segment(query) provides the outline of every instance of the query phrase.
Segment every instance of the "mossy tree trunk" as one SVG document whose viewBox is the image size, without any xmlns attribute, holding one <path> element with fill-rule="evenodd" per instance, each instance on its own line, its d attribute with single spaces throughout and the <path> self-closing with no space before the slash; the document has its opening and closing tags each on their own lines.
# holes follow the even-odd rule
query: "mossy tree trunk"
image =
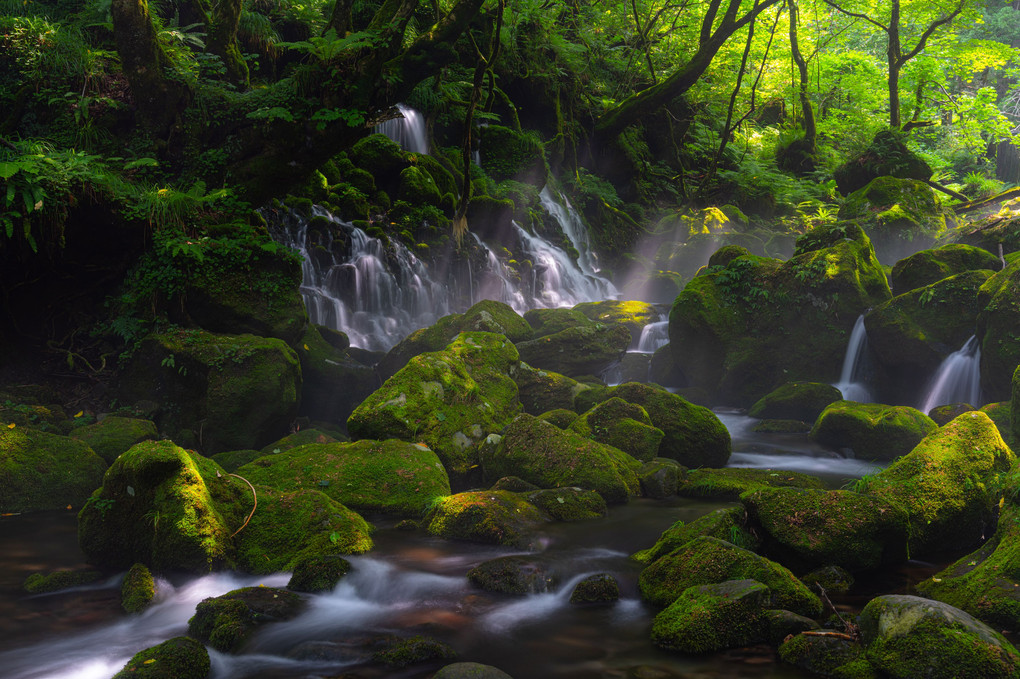
<svg viewBox="0 0 1020 679">
<path fill-rule="evenodd" d="M 236 85 L 245 89 L 248 85 L 249 71 L 237 43 L 237 36 L 242 4 L 242 0 L 217 0 L 213 5 L 207 24 L 208 30 L 208 49 L 222 59 L 229 79 Z"/>
</svg>

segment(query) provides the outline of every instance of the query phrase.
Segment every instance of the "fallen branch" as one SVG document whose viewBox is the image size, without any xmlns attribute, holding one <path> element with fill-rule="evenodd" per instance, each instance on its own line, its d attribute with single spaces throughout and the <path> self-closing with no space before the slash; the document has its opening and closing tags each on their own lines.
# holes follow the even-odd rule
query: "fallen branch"
<svg viewBox="0 0 1020 679">
<path fill-rule="evenodd" d="M 955 213 L 960 214 L 982 208 L 991 204 L 1004 202 L 1013 198 L 1020 196 L 1020 187 L 1005 191 L 989 198 L 971 201 L 952 207 Z"/>
<path fill-rule="evenodd" d="M 963 194 L 948 188 L 930 180 L 922 180 L 932 188 L 937 190 L 950 196 L 965 203 L 971 202 L 969 198 Z"/>
<path fill-rule="evenodd" d="M 248 480 L 241 476 L 230 472 L 229 475 L 240 479 L 246 483 L 252 491 L 254 504 L 252 509 L 248 516 L 240 528 L 239 528 L 227 539 L 232 538 L 247 526 L 254 514 L 257 507 L 257 496 L 255 488 Z"/>
</svg>

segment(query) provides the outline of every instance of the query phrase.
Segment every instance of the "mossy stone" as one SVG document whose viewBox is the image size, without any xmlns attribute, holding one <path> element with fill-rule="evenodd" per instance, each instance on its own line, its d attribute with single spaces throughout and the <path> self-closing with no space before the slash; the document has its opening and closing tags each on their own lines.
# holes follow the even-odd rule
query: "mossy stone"
<svg viewBox="0 0 1020 679">
<path fill-rule="evenodd" d="M 814 591 L 820 586 L 824 591 L 839 594 L 846 594 L 854 584 L 855 580 L 851 573 L 839 566 L 831 565 L 826 565 L 800 576 L 801 581 Z"/>
<path fill-rule="evenodd" d="M 486 591 L 517 596 L 547 592 L 556 582 L 546 563 L 531 556 L 505 556 L 485 561 L 467 572 L 467 578 L 474 585 Z"/>
<path fill-rule="evenodd" d="M 513 679 L 511 676 L 495 667 L 471 662 L 466 662 L 462 663 L 454 663 L 441 668 L 437 673 L 433 675 L 432 679 Z"/>
<path fill-rule="evenodd" d="M 331 591 L 342 578 L 349 573 L 351 566 L 350 562 L 338 555 L 317 555 L 301 559 L 295 564 L 292 576 L 287 585 L 287 589 L 298 592 L 317 593 Z"/>
<path fill-rule="evenodd" d="M 597 573 L 586 577 L 577 584 L 572 591 L 569 600 L 571 604 L 609 604 L 617 601 L 620 595 L 619 584 L 613 575 L 606 573 Z"/>
<path fill-rule="evenodd" d="M 525 320 L 533 330 L 533 339 L 544 337 L 573 327 L 591 327 L 595 323 L 577 308 L 540 308 L 527 311 L 524 315 Z"/>
<path fill-rule="evenodd" d="M 765 640 L 768 628 L 764 616 L 770 597 L 769 587 L 752 579 L 743 579 L 687 588 L 668 608 L 656 615 L 651 634 L 653 644 L 662 649 L 691 654 L 707 653 L 753 644 Z"/>
<path fill-rule="evenodd" d="M 863 187 L 876 178 L 886 176 L 922 180 L 930 179 L 932 170 L 923 159 L 907 147 L 905 135 L 897 130 L 886 129 L 878 131 L 867 148 L 836 169 L 834 173 L 838 189 L 844 196 L 848 196 Z"/>
<path fill-rule="evenodd" d="M 331 332 L 321 326 L 309 325 L 295 349 L 301 364 L 302 384 L 300 413 L 314 420 L 336 423 L 344 423 L 357 405 L 380 386 L 380 381 L 372 367 L 355 360 L 347 349 L 341 349 L 327 339 Z"/>
<path fill-rule="evenodd" d="M 403 200 L 414 205 L 441 205 L 441 194 L 431 175 L 415 166 L 411 166 L 400 171 L 399 178 L 399 184 L 396 196 L 396 200 Z"/>
<path fill-rule="evenodd" d="M 96 423 L 79 427 L 73 430 L 71 436 L 84 442 L 109 464 L 121 454 L 137 443 L 158 438 L 158 434 L 154 423 L 148 420 L 116 416 L 111 415 Z"/>
<path fill-rule="evenodd" d="M 232 473 L 236 472 L 238 468 L 266 454 L 262 451 L 249 449 L 250 450 L 225 451 L 211 456 L 210 459 L 217 463 L 225 472 Z"/>
<path fill-rule="evenodd" d="M 449 539 L 510 546 L 522 548 L 531 544 L 534 530 L 544 523 L 545 519 L 539 510 L 517 494 L 506 491 L 479 491 L 461 493 L 437 500 L 430 509 L 423 520 L 423 526 L 430 534 Z"/>
<path fill-rule="evenodd" d="M 114 675 L 114 679 L 206 679 L 211 669 L 210 659 L 207 650 L 201 642 L 186 636 L 178 636 L 135 654 L 128 662 L 123 669 Z"/>
<path fill-rule="evenodd" d="M 781 420 L 793 420 L 807 422 L 814 422 L 827 405 L 843 399 L 838 389 L 829 384 L 814 382 L 793 382 L 785 384 L 761 398 L 748 410 L 748 415 L 755 418 Z"/>
<path fill-rule="evenodd" d="M 28 576 L 23 584 L 23 589 L 30 594 L 38 594 L 52 592 L 93 583 L 99 580 L 102 576 L 101 572 L 91 569 L 76 569 L 74 570 L 59 570 L 48 574 L 34 573 Z"/>
<path fill-rule="evenodd" d="M 188 622 L 188 635 L 219 651 L 227 653 L 239 650 L 259 626 L 270 623 L 285 621 L 296 617 L 304 606 L 304 600 L 297 594 L 284 589 L 268 587 L 245 587 L 214 598 L 207 598 L 198 604 L 194 615 Z"/>
<path fill-rule="evenodd" d="M 572 308 L 583 314 L 592 321 L 608 324 L 622 324 L 630 330 L 632 338 L 632 344 L 636 346 L 644 327 L 659 320 L 660 316 L 659 311 L 651 304 L 647 302 L 634 300 L 606 300 L 602 301 L 581 303 Z"/>
<path fill-rule="evenodd" d="M 540 420 L 548 422 L 556 426 L 561 429 L 567 429 L 573 421 L 578 418 L 578 414 L 571 410 L 563 408 L 558 408 L 541 413 L 537 416 Z M 524 410 L 530 414 L 535 414 L 531 413 L 526 409 Z M 520 381 L 518 383 L 520 389 Z"/>
<path fill-rule="evenodd" d="M 121 606 L 127 613 L 138 613 L 146 609 L 151 605 L 156 593 L 155 582 L 152 573 L 144 564 L 136 563 L 130 568 L 125 576 L 121 586 Z"/>
<path fill-rule="evenodd" d="M 824 635 L 810 635 L 798 634 L 778 647 L 779 658 L 785 663 L 798 667 L 812 674 L 827 677 L 842 676 L 837 673 L 837 669 L 862 657 L 863 651 L 862 644 L 846 639 Z"/>
<path fill-rule="evenodd" d="M 276 454 L 264 456 L 240 468 L 237 472 L 252 482 L 287 491 L 302 489 L 317 490 L 352 509 L 378 511 L 399 516 L 419 517 L 435 499 L 450 494 L 449 480 L 440 459 L 426 446 L 397 440 L 377 441 L 367 439 L 351 443 L 309 443 Z"/>
<path fill-rule="evenodd" d="M 388 647 L 373 654 L 373 660 L 391 667 L 401 668 L 419 664 L 440 661 L 449 661 L 457 658 L 457 653 L 450 645 L 422 635 L 417 635 L 404 639 L 395 640 Z"/>
<path fill-rule="evenodd" d="M 976 406 L 966 403 L 952 404 L 937 406 L 931 410 L 928 414 L 940 427 L 948 423 L 963 413 L 977 410 Z"/>
<path fill-rule="evenodd" d="M 380 134 L 372 134 L 357 141 L 347 153 L 351 161 L 357 168 L 370 172 L 375 178 L 378 185 L 393 185 L 399 174 L 408 164 L 406 155 L 397 144 L 384 135 Z"/>
<path fill-rule="evenodd" d="M 1007 401 L 1011 395 L 1011 378 L 1020 361 L 1020 336 L 1016 331 L 1020 324 L 1020 258 L 1008 263 L 1006 268 L 989 278 L 979 291 L 978 305 L 982 310 L 977 317 L 977 335 L 981 340 L 981 385 L 985 398 L 989 401 Z"/>
<path fill-rule="evenodd" d="M 262 455 L 276 454 L 288 451 L 294 448 L 314 443 L 321 444 L 338 442 L 331 434 L 315 428 L 308 428 L 299 430 L 267 445 L 259 451 Z"/>
<path fill-rule="evenodd" d="M 0 513 L 10 513 L 79 507 L 102 482 L 106 463 L 83 441 L 22 426 L 0 426 Z"/>
<path fill-rule="evenodd" d="M 624 325 L 596 323 L 586 327 L 572 327 L 539 338 L 516 343 L 522 360 L 535 368 L 557 372 L 572 377 L 600 374 L 623 356 L 631 342 L 631 333 Z"/>
<path fill-rule="evenodd" d="M 689 471 L 679 485 L 678 494 L 684 497 L 707 498 L 717 500 L 736 501 L 743 493 L 763 487 L 785 487 L 815 489 L 820 489 L 825 486 L 819 478 L 802 473 L 783 470 L 738 468 L 725 468 L 721 469 L 697 469 Z"/>
<path fill-rule="evenodd" d="M 751 431 L 758 433 L 773 434 L 808 433 L 813 426 L 809 423 L 797 420 L 785 420 L 765 419 L 758 422 L 752 426 Z"/>
<path fill-rule="evenodd" d="M 525 413 L 538 416 L 550 411 L 573 411 L 573 417 L 577 417 L 575 402 L 577 396 L 591 387 L 559 373 L 534 368 L 523 361 L 514 376 L 514 380 L 518 387 L 519 400 Z"/>
<path fill-rule="evenodd" d="M 896 262 L 892 269 L 891 278 L 893 293 L 899 295 L 909 291 L 927 286 L 954 275 L 975 270 L 999 270 L 1001 265 L 997 257 L 987 250 L 970 245 L 950 244 L 938 248 L 925 250 L 915 253 Z"/>
<path fill-rule="evenodd" d="M 1011 401 L 1005 401 L 1005 402 L 991 403 L 982 406 L 979 410 L 989 416 L 995 424 L 1004 440 L 1009 444 L 1015 444 L 1017 441 L 1012 424 Z M 1014 397 L 1012 404 L 1018 403 L 1018 399 Z"/>
<path fill-rule="evenodd" d="M 642 598 L 656 606 L 667 606 L 673 603 L 683 591 L 692 586 L 719 583 L 729 580 L 751 578 L 766 585 L 772 592 L 769 608 L 780 608 L 811 617 L 819 615 L 822 610 L 821 601 L 786 568 L 755 553 L 714 537 L 699 536 L 654 561 L 640 573 L 639 584 Z"/>
<path fill-rule="evenodd" d="M 510 128 L 498 125 L 489 125 L 480 128 L 479 147 L 483 169 L 487 175 L 497 181 L 512 179 L 537 186 L 545 185 L 548 172 L 544 156 L 544 150 L 537 135 L 516 131 Z"/>
<path fill-rule="evenodd" d="M 619 449 L 641 461 L 649 461 L 658 456 L 659 447 L 664 435 L 661 429 L 654 427 L 644 407 L 630 403 L 618 397 L 613 397 L 595 406 L 590 410 L 576 418 L 568 428 L 582 436 Z"/>
<path fill-rule="evenodd" d="M 810 437 L 819 443 L 836 448 L 851 448 L 859 459 L 892 460 L 909 452 L 926 436 L 939 428 L 926 414 L 907 406 L 889 406 L 881 404 L 868 404 L 841 400 L 829 405 L 821 414 L 810 432 Z"/>
<path fill-rule="evenodd" d="M 653 546 L 635 553 L 630 557 L 640 563 L 649 564 L 683 546 L 700 536 L 711 536 L 730 543 L 745 542 L 739 546 L 749 549 L 757 548 L 756 540 L 745 528 L 746 515 L 742 507 L 731 507 L 713 511 L 689 523 L 678 521 L 661 534 Z"/>
<path fill-rule="evenodd" d="M 680 480 L 685 470 L 674 460 L 666 458 L 655 458 L 642 464 L 637 473 L 640 484 L 642 496 L 657 499 L 662 499 L 676 495 Z"/>
<path fill-rule="evenodd" d="M 1020 366 L 1019 364 L 1013 374 L 1012 381 L 1012 395 L 1010 411 L 1010 418 L 1011 432 L 1020 433 Z M 1020 438 L 1014 435 L 1014 439 Z"/>
<path fill-rule="evenodd" d="M 539 508 L 555 521 L 568 522 L 597 519 L 605 516 L 607 512 L 606 501 L 595 491 L 578 488 L 567 487 L 532 491 L 526 494 L 528 502 Z"/>
</svg>

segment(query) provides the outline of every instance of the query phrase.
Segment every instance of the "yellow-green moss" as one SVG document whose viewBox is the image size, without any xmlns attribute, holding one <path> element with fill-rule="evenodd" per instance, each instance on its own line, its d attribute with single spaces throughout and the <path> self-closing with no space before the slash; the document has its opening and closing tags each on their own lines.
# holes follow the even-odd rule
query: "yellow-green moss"
<svg viewBox="0 0 1020 679">
<path fill-rule="evenodd" d="M 94 452 L 104 459 L 108 464 L 113 462 L 118 456 L 137 443 L 158 438 L 158 434 L 154 423 L 148 420 L 115 416 L 105 417 L 101 422 L 76 428 L 72 432 L 72 437 L 83 441 L 92 448 Z"/>
<path fill-rule="evenodd" d="M 132 657 L 121 671 L 114 675 L 114 679 L 206 679 L 211 667 L 208 653 L 202 643 L 186 636 L 179 636 L 139 652 Z"/>
<path fill-rule="evenodd" d="M 810 437 L 821 444 L 838 448 L 850 447 L 858 458 L 867 459 L 890 460 L 910 452 L 925 436 L 937 430 L 938 426 L 926 414 L 907 406 L 891 406 L 841 400 L 829 405 L 821 414 L 810 432 Z"/>
<path fill-rule="evenodd" d="M 533 530 L 546 521 L 540 511 L 517 494 L 506 491 L 478 491 L 461 493 L 437 500 L 424 519 L 423 526 L 430 534 L 449 539 L 522 547 L 530 545 Z"/>
<path fill-rule="evenodd" d="M 9 513 L 64 508 L 68 506 L 79 507 L 101 483 L 106 464 L 85 442 L 16 425 L 14 427 L 0 426 L 0 513 Z"/>
<path fill-rule="evenodd" d="M 136 563 L 128 571 L 124 578 L 121 588 L 121 603 L 124 610 L 129 613 L 138 613 L 148 608 L 155 596 L 155 583 L 152 574 L 144 564 Z"/>
</svg>

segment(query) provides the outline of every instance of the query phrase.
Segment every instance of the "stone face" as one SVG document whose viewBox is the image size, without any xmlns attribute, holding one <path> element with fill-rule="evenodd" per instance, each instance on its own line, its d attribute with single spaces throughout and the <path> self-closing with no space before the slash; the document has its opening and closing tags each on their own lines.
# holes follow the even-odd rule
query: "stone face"
<svg viewBox="0 0 1020 679">
<path fill-rule="evenodd" d="M 534 368 L 522 361 L 519 369 L 514 376 L 514 380 L 518 387 L 520 399 L 524 412 L 537 416 L 553 410 L 575 410 L 575 398 L 590 387 L 558 373 Z"/>
<path fill-rule="evenodd" d="M 431 534 L 442 538 L 511 546 L 521 548 L 531 545 L 533 531 L 546 521 L 539 510 L 518 495 L 507 491 L 479 491 L 460 493 L 436 501 L 423 520 L 423 527 Z"/>
<path fill-rule="evenodd" d="M 0 425 L 0 514 L 63 508 L 69 505 L 79 508 L 102 482 L 106 463 L 85 443 L 79 440 L 15 425 L 11 428 Z"/>
<path fill-rule="evenodd" d="M 688 588 L 667 608 L 656 616 L 651 632 L 652 642 L 660 648 L 685 653 L 705 653 L 753 644 L 765 639 L 769 629 L 763 615 L 771 596 L 768 587 L 750 578 Z"/>
<path fill-rule="evenodd" d="M 909 677 L 930 677 L 934 679 L 962 677 L 1014 678 L 1020 671 L 1020 653 L 998 633 L 965 612 L 943 603 L 906 595 L 884 595 L 871 600 L 860 615 L 860 630 L 867 660 L 887 676 L 905 679 Z"/>
<path fill-rule="evenodd" d="M 821 444 L 837 448 L 851 448 L 859 459 L 891 460 L 909 452 L 928 434 L 939 428 L 928 416 L 913 408 L 908 407 L 858 403 L 853 401 L 838 401 L 827 407 L 819 417 L 810 433 L 810 437 Z"/>
<path fill-rule="evenodd" d="M 110 415 L 97 423 L 76 428 L 72 433 L 72 437 L 85 442 L 92 450 L 109 464 L 118 456 L 135 444 L 147 440 L 153 440 L 159 437 L 154 423 L 148 420 L 115 416 Z"/>
<path fill-rule="evenodd" d="M 573 327 L 535 339 L 516 343 L 522 360 L 535 368 L 557 372 L 572 377 L 600 374 L 623 356 L 631 342 L 631 335 L 627 327 L 619 324 L 608 324 L 596 323 L 586 327 Z"/>
</svg>

